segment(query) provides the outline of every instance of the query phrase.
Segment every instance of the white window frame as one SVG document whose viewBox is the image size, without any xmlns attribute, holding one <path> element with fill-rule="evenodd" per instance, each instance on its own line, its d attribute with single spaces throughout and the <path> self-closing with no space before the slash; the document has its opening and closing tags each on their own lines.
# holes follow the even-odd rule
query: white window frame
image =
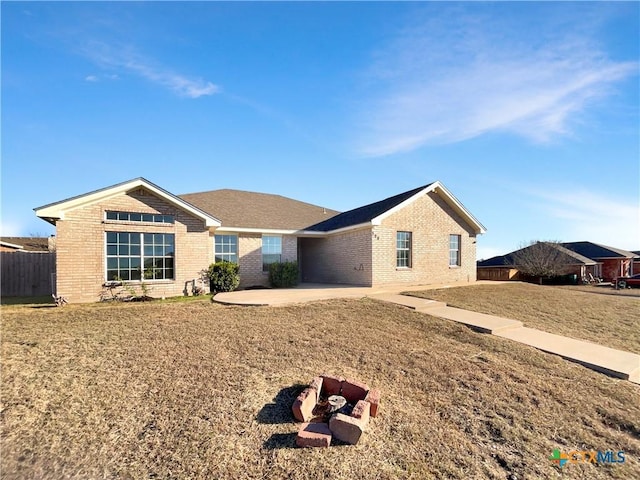
<svg viewBox="0 0 640 480">
<path fill-rule="evenodd" d="M 143 212 L 134 212 L 122 211 L 106 210 L 104 213 L 106 222 L 121 222 L 148 223 L 170 225 L 175 224 L 175 216 L 170 214 L 151 213 Z M 116 218 L 109 218 L 114 217 Z"/>
<path fill-rule="evenodd" d="M 449 267 L 452 268 L 461 267 L 461 246 L 462 236 L 459 234 L 449 234 Z M 455 238 L 456 240 L 457 248 L 453 248 L 452 240 Z M 455 254 L 455 260 L 453 255 L 453 254 Z"/>
<path fill-rule="evenodd" d="M 239 236 L 234 234 L 214 234 L 214 262 L 223 261 L 227 261 L 239 264 Z M 219 244 L 216 240 L 220 237 L 231 237 L 235 238 L 235 251 L 225 252 L 224 251 L 218 252 L 218 246 L 222 247 L 222 251 L 226 245 L 233 246 L 233 243 L 225 243 L 224 241 Z M 230 260 L 231 256 L 235 256 L 235 260 Z M 217 258 L 220 257 L 220 260 Z"/>
<path fill-rule="evenodd" d="M 412 268 L 412 256 L 413 238 L 412 232 L 408 231 L 396 231 L 396 268 L 401 269 L 408 269 Z M 400 252 L 407 252 L 406 265 L 401 265 L 400 263 L 401 257 L 399 256 Z M 401 234 L 406 235 L 406 239 L 401 239 Z M 400 241 L 404 243 L 404 246 L 399 246 Z"/>
<path fill-rule="evenodd" d="M 175 281 L 176 277 L 176 252 L 175 233 L 153 232 L 108 231 L 104 235 L 104 243 L 105 249 L 104 254 L 105 280 L 108 282 L 119 281 L 109 277 L 109 271 L 114 269 L 109 267 L 109 259 L 118 259 L 118 271 L 121 271 L 119 259 L 124 258 L 140 258 L 140 264 L 137 268 L 140 272 L 140 279 L 122 279 L 122 281 L 129 282 L 168 282 Z M 166 273 L 167 269 L 172 271 L 172 277 L 162 278 L 144 278 L 145 268 L 145 260 L 167 259 L 168 258 L 173 259 L 173 267 L 167 267 L 163 265 L 161 269 Z M 165 251 L 165 246 L 170 245 L 164 242 L 158 245 L 155 244 L 155 240 L 150 244 L 145 242 L 145 235 L 155 235 L 172 236 L 173 240 L 173 250 L 169 256 Z M 109 234 L 116 234 L 139 235 L 139 243 L 135 244 L 130 243 L 126 244 L 120 244 L 119 237 L 117 242 L 108 242 Z M 132 245 L 137 245 L 139 249 L 139 253 L 133 255 L 130 253 Z M 125 247 L 129 247 L 127 254 L 120 254 L 120 246 Z M 110 247 L 117 246 L 117 254 L 110 253 Z M 145 254 L 145 247 L 153 249 L 153 254 Z M 157 247 L 162 249 L 162 254 L 157 255 L 155 251 Z M 125 268 L 130 272 L 135 270 L 132 268 Z"/>
</svg>

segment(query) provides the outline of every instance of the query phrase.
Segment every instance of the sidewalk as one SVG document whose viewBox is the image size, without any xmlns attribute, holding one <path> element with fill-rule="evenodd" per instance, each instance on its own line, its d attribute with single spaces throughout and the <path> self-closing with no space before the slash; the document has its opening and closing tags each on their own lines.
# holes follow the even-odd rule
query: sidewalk
<svg viewBox="0 0 640 480">
<path fill-rule="evenodd" d="M 519 321 L 469 311 L 446 306 L 440 302 L 395 294 L 379 294 L 370 296 L 371 298 L 394 303 L 434 316 L 451 320 L 467 325 L 477 330 L 531 346 L 540 350 L 557 355 L 603 373 L 635 383 L 640 384 L 640 355 L 610 348 L 586 341 L 574 339 L 526 327 Z"/>
</svg>

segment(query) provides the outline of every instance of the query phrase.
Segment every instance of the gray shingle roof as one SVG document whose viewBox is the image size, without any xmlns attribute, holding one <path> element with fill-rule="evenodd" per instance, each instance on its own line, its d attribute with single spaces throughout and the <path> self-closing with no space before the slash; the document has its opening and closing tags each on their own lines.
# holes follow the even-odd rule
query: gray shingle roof
<svg viewBox="0 0 640 480">
<path fill-rule="evenodd" d="M 477 262 L 477 266 L 482 268 L 495 267 L 504 267 L 509 266 L 514 267 L 514 259 L 511 253 L 503 255 L 495 256 L 488 259 Z"/>
<path fill-rule="evenodd" d="M 330 231 L 369 222 L 383 213 L 389 210 L 415 195 L 432 184 L 429 184 L 406 192 L 351 210 L 338 214 L 331 218 L 306 228 L 306 230 L 315 231 Z"/>
<path fill-rule="evenodd" d="M 561 244 L 566 248 L 591 259 L 618 258 L 634 258 L 636 255 L 632 252 L 587 241 L 582 241 L 578 242 L 565 242 Z"/>
<path fill-rule="evenodd" d="M 489 259 L 477 262 L 477 266 L 481 268 L 510 266 L 515 267 L 516 263 L 517 254 L 531 247 L 529 246 L 504 255 L 493 257 Z M 589 258 L 579 254 L 566 248 L 562 245 L 550 244 L 554 246 L 563 254 L 562 259 L 562 263 L 565 265 L 594 265 L 597 263 Z"/>
<path fill-rule="evenodd" d="M 221 220 L 223 227 L 266 229 L 300 230 L 334 216 L 340 212 L 278 195 L 229 189 L 222 189 L 204 192 L 179 195 L 180 198 Z"/>
</svg>

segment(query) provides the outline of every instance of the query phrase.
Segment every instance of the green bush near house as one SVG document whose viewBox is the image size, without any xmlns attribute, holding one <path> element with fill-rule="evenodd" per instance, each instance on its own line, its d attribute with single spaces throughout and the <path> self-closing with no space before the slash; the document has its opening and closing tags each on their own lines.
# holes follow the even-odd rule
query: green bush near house
<svg viewBox="0 0 640 480">
<path fill-rule="evenodd" d="M 298 284 L 299 272 L 298 263 L 294 261 L 292 262 L 284 262 L 272 263 L 269 267 L 269 283 L 274 288 L 287 288 L 295 286 Z"/>
<path fill-rule="evenodd" d="M 238 286 L 240 282 L 239 269 L 239 265 L 236 263 L 225 261 L 221 261 L 212 264 L 209 266 L 207 274 L 210 282 L 210 289 L 212 293 L 229 292 L 235 290 Z"/>
</svg>

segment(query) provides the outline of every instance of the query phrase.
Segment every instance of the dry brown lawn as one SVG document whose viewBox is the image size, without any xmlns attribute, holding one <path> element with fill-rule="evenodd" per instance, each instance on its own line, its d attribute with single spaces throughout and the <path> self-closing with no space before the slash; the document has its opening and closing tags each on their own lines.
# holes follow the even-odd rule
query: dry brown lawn
<svg viewBox="0 0 640 480">
<path fill-rule="evenodd" d="M 589 341 L 610 347 L 640 354 L 640 297 L 636 296 L 638 290 L 629 290 L 616 294 L 610 294 L 616 290 L 596 287 L 567 287 L 544 286 L 513 282 L 515 283 L 486 284 L 455 288 L 451 288 L 407 293 L 412 295 L 446 302 L 450 306 L 522 321 L 526 326 L 552 333 Z"/>
<path fill-rule="evenodd" d="M 394 479 L 398 478 L 509 479 L 566 478 L 640 478 L 640 386 L 614 379 L 539 351 L 394 305 L 366 299 L 329 301 L 280 308 L 225 307 L 202 301 L 180 303 L 106 304 L 58 308 L 2 307 L 1 471 L 3 479 L 118 478 Z M 337 446 L 326 449 L 298 449 L 293 446 L 297 428 L 289 409 L 302 384 L 323 371 L 358 378 L 382 390 L 381 411 L 357 446 Z M 568 464 L 561 470 L 547 458 L 556 450 L 624 450 L 627 461 L 622 464 Z"/>
</svg>

